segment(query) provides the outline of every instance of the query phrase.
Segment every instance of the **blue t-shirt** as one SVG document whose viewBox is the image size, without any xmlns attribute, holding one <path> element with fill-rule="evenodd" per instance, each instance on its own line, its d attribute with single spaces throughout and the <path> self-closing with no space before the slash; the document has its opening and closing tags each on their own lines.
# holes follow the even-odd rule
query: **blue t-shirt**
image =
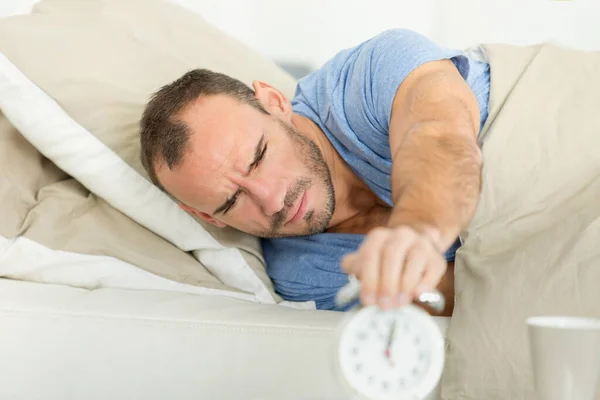
<svg viewBox="0 0 600 400">
<path fill-rule="evenodd" d="M 389 129 L 393 99 L 400 84 L 414 69 L 427 62 L 444 59 L 452 60 L 460 73 L 473 91 L 479 103 L 481 127 L 487 118 L 490 81 L 488 64 L 468 58 L 463 52 L 442 47 L 417 32 L 403 29 L 387 30 L 355 47 L 341 51 L 322 67 L 299 81 L 292 103 L 293 111 L 310 119 L 318 125 L 356 175 L 364 181 L 381 200 L 392 206 L 391 179 L 392 163 L 389 142 Z M 348 282 L 348 276 L 341 270 L 340 261 L 343 256 L 358 249 L 365 235 L 352 234 L 322 233 L 317 235 L 262 240 L 268 274 L 271 278 L 279 294 L 285 299 L 291 301 L 315 301 L 318 309 L 337 309 L 334 300 L 338 290 Z M 459 244 L 457 242 L 447 253 L 447 259 L 451 261 Z"/>
</svg>

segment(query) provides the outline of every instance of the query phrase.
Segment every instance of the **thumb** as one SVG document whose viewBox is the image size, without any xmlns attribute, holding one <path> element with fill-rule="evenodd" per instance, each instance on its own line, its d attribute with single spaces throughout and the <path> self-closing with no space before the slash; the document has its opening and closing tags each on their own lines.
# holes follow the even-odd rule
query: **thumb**
<svg viewBox="0 0 600 400">
<path fill-rule="evenodd" d="M 342 270 L 348 274 L 356 274 L 358 271 L 357 261 L 358 259 L 358 254 L 356 253 L 351 253 L 347 255 L 346 255 L 342 258 L 341 263 Z"/>
</svg>

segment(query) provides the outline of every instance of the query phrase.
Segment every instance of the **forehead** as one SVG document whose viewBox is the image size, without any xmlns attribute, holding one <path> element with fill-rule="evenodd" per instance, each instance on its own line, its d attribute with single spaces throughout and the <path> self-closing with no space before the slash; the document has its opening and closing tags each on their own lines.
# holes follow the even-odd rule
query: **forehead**
<svg viewBox="0 0 600 400">
<path fill-rule="evenodd" d="M 227 179 L 227 175 L 246 166 L 253 160 L 255 147 L 263 133 L 264 115 L 249 105 L 241 103 L 227 96 L 208 96 L 193 102 L 180 113 L 179 117 L 188 127 L 191 133 L 187 150 L 182 163 L 171 171 L 167 166 L 159 165 L 157 171 L 159 179 L 165 188 L 181 201 L 198 209 L 213 207 L 232 194 L 235 189 Z"/>
<path fill-rule="evenodd" d="M 222 95 L 213 95 L 209 96 L 203 96 L 185 106 L 178 116 L 191 130 L 194 137 L 198 136 L 205 140 L 210 139 L 217 134 L 226 133 L 226 130 L 236 129 L 243 124 L 244 121 L 250 119 L 256 119 L 255 111 L 251 106 L 241 103 L 230 96 Z"/>
</svg>

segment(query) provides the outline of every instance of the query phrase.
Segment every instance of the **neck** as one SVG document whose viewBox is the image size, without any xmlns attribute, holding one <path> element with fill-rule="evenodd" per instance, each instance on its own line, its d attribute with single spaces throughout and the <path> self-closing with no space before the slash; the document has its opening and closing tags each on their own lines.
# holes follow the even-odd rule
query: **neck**
<svg viewBox="0 0 600 400">
<path fill-rule="evenodd" d="M 292 123 L 296 129 L 314 142 L 318 146 L 329 169 L 333 185 L 335 189 L 335 195 L 336 207 L 327 230 L 331 230 L 341 225 L 356 217 L 367 213 L 375 207 L 382 205 L 377 198 L 363 181 L 354 173 L 346 162 L 342 158 L 321 129 L 311 120 L 303 116 L 295 114 L 292 117 Z"/>
</svg>

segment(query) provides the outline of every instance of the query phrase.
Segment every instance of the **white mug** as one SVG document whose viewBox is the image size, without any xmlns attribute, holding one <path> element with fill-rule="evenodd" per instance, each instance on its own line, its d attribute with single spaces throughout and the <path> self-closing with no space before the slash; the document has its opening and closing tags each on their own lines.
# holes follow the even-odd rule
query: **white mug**
<svg viewBox="0 0 600 400">
<path fill-rule="evenodd" d="M 554 316 L 538 316 L 527 319 L 530 353 L 533 371 L 534 384 L 538 400 L 594 400 L 598 389 L 598 383 L 600 376 L 600 319 Z"/>
</svg>

